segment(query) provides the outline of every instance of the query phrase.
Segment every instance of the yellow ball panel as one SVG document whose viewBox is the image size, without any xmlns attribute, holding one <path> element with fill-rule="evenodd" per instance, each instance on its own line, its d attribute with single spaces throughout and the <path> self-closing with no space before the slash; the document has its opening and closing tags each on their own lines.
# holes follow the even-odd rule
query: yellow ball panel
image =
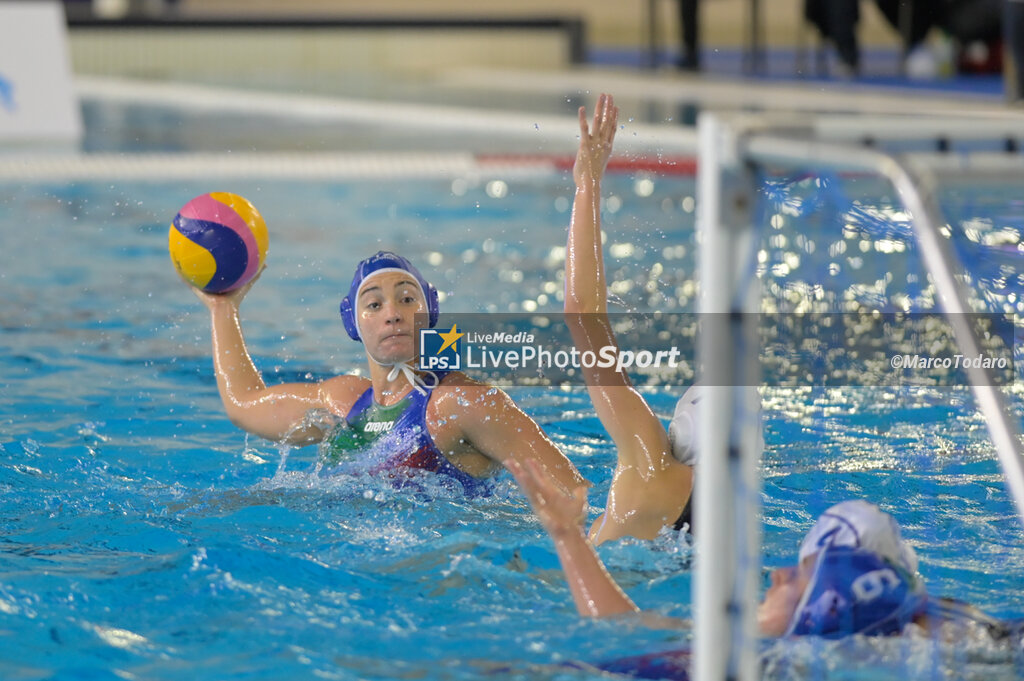
<svg viewBox="0 0 1024 681">
<path fill-rule="evenodd" d="M 190 284 L 198 288 L 203 288 L 211 281 L 216 272 L 216 262 L 213 255 L 209 251 L 186 238 L 172 224 L 169 235 L 169 250 L 172 261 L 179 274 Z"/>
</svg>

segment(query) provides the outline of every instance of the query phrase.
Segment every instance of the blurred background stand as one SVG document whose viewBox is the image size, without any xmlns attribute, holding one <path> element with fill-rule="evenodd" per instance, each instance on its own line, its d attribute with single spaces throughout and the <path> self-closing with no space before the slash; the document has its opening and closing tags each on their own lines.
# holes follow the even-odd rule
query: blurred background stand
<svg viewBox="0 0 1024 681">
<path fill-rule="evenodd" d="M 743 72 L 752 75 L 763 75 L 767 70 L 767 62 L 765 56 L 765 37 L 761 0 L 746 0 L 745 5 L 747 12 L 746 32 L 743 48 Z M 699 60 L 700 31 L 698 6 L 703 0 L 672 0 L 680 4 L 680 53 L 676 64 L 687 70 L 695 70 Z M 647 0 L 644 6 L 647 50 L 646 65 L 649 69 L 657 68 L 661 61 L 659 53 L 662 37 L 659 30 L 659 0 Z"/>
<path fill-rule="evenodd" d="M 177 11 L 178 0 L 63 0 L 68 20 L 100 19 L 107 20 L 117 20 L 142 17 L 161 18 Z"/>
</svg>

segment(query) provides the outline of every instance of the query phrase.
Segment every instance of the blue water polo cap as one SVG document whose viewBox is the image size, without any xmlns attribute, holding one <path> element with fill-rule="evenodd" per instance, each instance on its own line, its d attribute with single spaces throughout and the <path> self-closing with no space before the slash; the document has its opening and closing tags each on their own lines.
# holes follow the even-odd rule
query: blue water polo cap
<svg viewBox="0 0 1024 681">
<path fill-rule="evenodd" d="M 818 552 L 813 575 L 794 613 L 787 635 L 810 635 L 833 638 L 854 634 L 871 635 L 884 635 L 897 633 L 925 608 L 927 597 L 922 584 L 914 575 L 871 551 L 842 546 L 830 546 Z"/>
<path fill-rule="evenodd" d="M 361 341 L 355 314 L 355 305 L 359 292 L 366 280 L 377 274 L 393 271 L 403 271 L 413 275 L 421 290 L 426 304 L 430 328 L 437 324 L 439 313 L 438 294 L 436 288 L 425 279 L 415 266 L 405 258 L 390 251 L 381 251 L 357 264 L 348 294 L 340 303 L 340 312 L 346 331 L 353 340 Z"/>
</svg>

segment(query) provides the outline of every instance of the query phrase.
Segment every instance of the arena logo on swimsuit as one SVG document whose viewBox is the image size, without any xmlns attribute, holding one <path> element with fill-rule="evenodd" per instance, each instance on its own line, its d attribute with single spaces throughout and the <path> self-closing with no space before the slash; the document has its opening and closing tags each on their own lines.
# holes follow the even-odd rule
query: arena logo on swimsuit
<svg viewBox="0 0 1024 681">
<path fill-rule="evenodd" d="M 395 424 L 394 421 L 383 421 L 379 422 L 369 422 L 364 425 L 363 432 L 366 433 L 380 433 L 389 432 L 393 429 Z"/>
</svg>

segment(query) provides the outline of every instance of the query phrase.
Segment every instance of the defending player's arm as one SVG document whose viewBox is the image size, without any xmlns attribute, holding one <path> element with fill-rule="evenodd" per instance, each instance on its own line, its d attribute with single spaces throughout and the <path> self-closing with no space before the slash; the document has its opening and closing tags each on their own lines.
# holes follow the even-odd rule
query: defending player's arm
<svg viewBox="0 0 1024 681">
<path fill-rule="evenodd" d="M 605 348 L 619 348 L 607 314 L 607 294 L 601 237 L 600 206 L 601 182 L 611 153 L 617 125 L 618 111 L 611 96 L 603 93 L 598 99 L 592 124 L 588 127 L 584 107 L 579 110 L 580 142 L 574 166 L 575 195 L 566 249 L 566 285 L 565 306 L 566 320 L 576 346 L 581 353 L 588 351 L 598 354 Z M 594 366 L 583 370 L 588 390 L 598 416 L 618 448 L 620 461 L 647 469 L 664 467 L 662 457 L 668 446 L 667 434 L 650 407 L 632 386 L 624 372 Z"/>
<path fill-rule="evenodd" d="M 634 387 L 624 371 L 597 365 L 583 368 L 584 379 L 596 413 L 617 448 L 617 465 L 604 516 L 594 525 L 591 538 L 597 543 L 628 535 L 653 539 L 663 526 L 673 524 L 679 518 L 692 487 L 692 472 L 672 461 L 668 436 L 658 417 Z M 601 183 L 612 149 L 617 123 L 618 111 L 611 96 L 601 94 L 595 110 L 592 125 L 588 126 L 584 108 L 579 111 L 580 139 L 574 170 L 576 190 L 567 241 L 565 310 L 566 321 L 578 351 L 604 357 L 610 350 L 618 353 L 619 347 L 608 316 L 607 293 L 601 237 L 600 206 Z"/>
<path fill-rule="evenodd" d="M 602 617 L 640 612 L 638 608 L 620 588 L 608 572 L 583 532 L 583 523 L 586 498 L 585 489 L 577 488 L 569 493 L 557 487 L 535 462 L 510 461 L 507 466 L 516 478 L 542 524 L 552 537 L 578 612 L 585 617 Z"/>
<path fill-rule="evenodd" d="M 520 463 L 514 460 L 509 467 L 541 522 L 552 538 L 578 612 L 584 617 L 606 617 L 636 614 L 643 625 L 655 629 L 687 630 L 691 628 L 690 622 L 651 611 L 641 611 L 619 586 L 608 572 L 592 544 L 584 534 L 583 525 L 586 501 L 585 492 L 581 487 L 569 492 L 559 488 L 532 462 Z"/>
<path fill-rule="evenodd" d="M 607 299 L 600 232 L 600 199 L 602 178 L 610 156 L 616 130 L 618 110 L 611 95 L 601 94 L 597 103 L 592 127 L 588 127 L 584 107 L 579 108 L 580 142 L 573 171 L 576 188 L 566 253 L 566 285 L 565 312 L 575 314 L 603 314 L 607 312 Z"/>
</svg>

